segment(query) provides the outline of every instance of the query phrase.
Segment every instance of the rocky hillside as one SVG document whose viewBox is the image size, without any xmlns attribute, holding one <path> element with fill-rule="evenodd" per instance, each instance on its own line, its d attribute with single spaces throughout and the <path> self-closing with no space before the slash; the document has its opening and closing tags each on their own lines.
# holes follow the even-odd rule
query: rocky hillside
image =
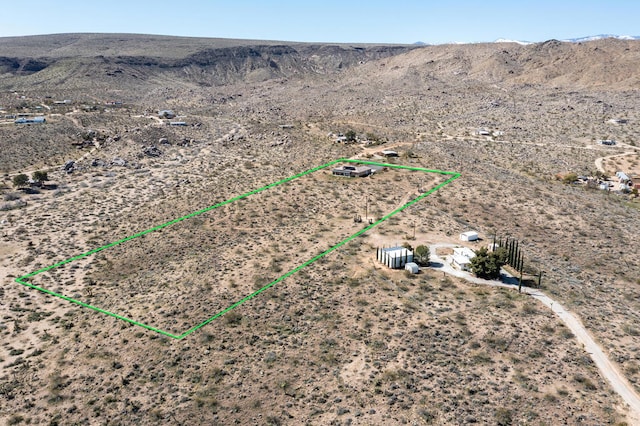
<svg viewBox="0 0 640 426">
<path fill-rule="evenodd" d="M 7 89 L 24 89 L 35 84 L 65 86 L 69 79 L 73 78 L 75 88 L 79 81 L 91 81 L 94 85 L 101 82 L 107 85 L 137 83 L 157 84 L 157 80 L 168 78 L 204 86 L 221 85 L 243 81 L 258 81 L 312 73 L 324 74 L 337 72 L 357 64 L 403 53 L 416 47 L 410 46 L 311 44 L 239 41 L 211 39 L 195 39 L 126 35 L 119 36 L 82 34 L 78 35 L 63 35 L 10 38 L 0 39 L 0 85 Z"/>
<path fill-rule="evenodd" d="M 273 79 L 300 76 L 333 74 L 357 67 L 356 76 L 370 79 L 405 78 L 407 73 L 418 75 L 426 82 L 433 80 L 454 82 L 501 83 L 524 85 L 574 86 L 578 88 L 596 88 L 631 89 L 640 87 L 640 79 L 635 72 L 640 56 L 639 41 L 610 39 L 581 43 L 567 43 L 554 40 L 525 46 L 514 43 L 420 46 L 311 44 L 297 43 L 128 35 L 69 34 L 64 35 L 6 38 L 0 39 L 0 87 L 4 90 L 28 90 L 35 85 L 60 89 L 75 89 L 81 86 L 107 89 L 115 85 L 146 91 L 151 87 L 166 86 L 168 82 L 206 87 L 245 82 L 253 83 Z"/>
</svg>

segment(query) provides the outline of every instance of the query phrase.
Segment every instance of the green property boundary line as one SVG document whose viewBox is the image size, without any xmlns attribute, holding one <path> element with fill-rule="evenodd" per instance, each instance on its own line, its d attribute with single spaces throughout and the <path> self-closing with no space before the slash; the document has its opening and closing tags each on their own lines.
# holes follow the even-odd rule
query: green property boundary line
<svg viewBox="0 0 640 426">
<path fill-rule="evenodd" d="M 20 284 L 61 299 L 144 328 L 174 339 L 182 339 L 213 321 L 228 312 L 253 298 L 335 250 L 351 241 L 395 215 L 457 179 L 462 175 L 458 172 L 435 170 L 417 167 L 343 158 L 332 161 L 325 164 L 232 198 L 127 237 L 105 245 L 19 277 L 14 280 Z M 452 176 L 450 178 L 412 200 L 326 250 L 296 267 L 263 287 L 240 300 L 202 322 L 192 327 L 181 334 L 174 334 L 89 304 L 38 286 L 26 281 L 39 274 L 83 258 L 139 237 L 172 225 L 250 196 L 298 178 L 343 162 L 371 165 Z"/>
</svg>

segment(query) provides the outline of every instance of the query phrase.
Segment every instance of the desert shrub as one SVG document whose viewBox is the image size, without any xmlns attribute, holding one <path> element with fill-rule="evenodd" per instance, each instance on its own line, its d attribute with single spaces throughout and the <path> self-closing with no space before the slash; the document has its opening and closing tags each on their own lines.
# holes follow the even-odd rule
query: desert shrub
<svg viewBox="0 0 640 426">
<path fill-rule="evenodd" d="M 507 426 L 512 424 L 513 422 L 512 414 L 510 410 L 509 410 L 505 408 L 501 407 L 496 410 L 495 414 L 496 424 L 500 426 Z"/>
<path fill-rule="evenodd" d="M 565 184 L 570 184 L 574 182 L 578 179 L 578 177 L 576 173 L 569 173 L 562 178 L 562 182 Z"/>
<path fill-rule="evenodd" d="M 421 409 L 417 411 L 419 415 L 426 423 L 430 423 L 434 421 L 435 419 L 435 415 L 425 409 Z"/>
<path fill-rule="evenodd" d="M 20 423 L 24 421 L 24 420 L 23 416 L 17 414 L 13 414 L 7 421 L 7 425 L 15 425 Z"/>
<path fill-rule="evenodd" d="M 241 322 L 242 318 L 242 315 L 238 312 L 234 310 L 227 312 L 224 316 L 225 322 L 230 325 L 237 325 Z"/>
<path fill-rule="evenodd" d="M 628 324 L 624 324 L 622 328 L 625 333 L 631 336 L 636 336 L 640 335 L 640 330 L 633 325 L 634 324 L 626 323 Z"/>
<path fill-rule="evenodd" d="M 283 423 L 282 422 L 277 416 L 267 416 L 266 420 L 266 424 L 269 426 L 279 426 Z"/>
<path fill-rule="evenodd" d="M 576 374 L 575 376 L 574 374 L 573 380 L 583 385 L 586 389 L 591 390 L 595 390 L 597 389 L 594 383 L 588 378 L 580 374 Z"/>
<path fill-rule="evenodd" d="M 537 313 L 537 311 L 536 307 L 533 303 L 527 302 L 522 307 L 522 312 L 527 315 L 532 315 Z"/>
<path fill-rule="evenodd" d="M 20 199 L 20 194 L 16 192 L 12 192 L 14 193 L 8 193 L 4 195 L 4 200 L 7 201 L 14 201 Z"/>
</svg>

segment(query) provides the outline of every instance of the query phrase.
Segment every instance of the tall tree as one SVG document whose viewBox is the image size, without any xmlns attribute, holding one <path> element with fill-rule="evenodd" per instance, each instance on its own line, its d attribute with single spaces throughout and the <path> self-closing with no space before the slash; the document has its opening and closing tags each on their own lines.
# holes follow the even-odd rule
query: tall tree
<svg viewBox="0 0 640 426">
<path fill-rule="evenodd" d="M 486 279 L 496 279 L 500 277 L 500 268 L 506 264 L 506 259 L 508 256 L 508 252 L 502 248 L 497 249 L 496 251 L 490 252 L 484 246 L 475 252 L 476 256 L 471 259 L 471 271 L 478 277 Z"/>
</svg>

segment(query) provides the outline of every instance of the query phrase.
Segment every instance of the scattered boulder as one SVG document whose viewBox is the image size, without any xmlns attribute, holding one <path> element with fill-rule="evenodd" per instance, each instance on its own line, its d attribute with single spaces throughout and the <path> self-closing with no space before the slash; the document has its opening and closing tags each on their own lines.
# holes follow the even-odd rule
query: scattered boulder
<svg viewBox="0 0 640 426">
<path fill-rule="evenodd" d="M 95 130 L 88 130 L 84 132 L 83 132 L 80 134 L 84 140 L 88 140 L 92 141 L 95 138 L 97 138 L 98 134 Z"/>
<path fill-rule="evenodd" d="M 169 138 L 164 137 L 162 138 L 160 138 L 158 142 L 160 144 L 170 144 L 169 140 L 167 139 Z"/>
<path fill-rule="evenodd" d="M 71 173 L 76 169 L 76 165 L 75 161 L 71 160 L 68 160 L 63 167 L 63 170 L 67 173 Z"/>
<path fill-rule="evenodd" d="M 143 148 L 143 153 L 148 156 L 153 157 L 158 157 L 163 154 L 162 153 L 155 145 L 151 145 Z"/>
<path fill-rule="evenodd" d="M 116 166 L 124 167 L 127 163 L 126 160 L 122 159 L 123 158 L 116 157 L 111 161 L 111 165 Z"/>
<path fill-rule="evenodd" d="M 194 139 L 184 138 L 179 142 L 176 144 L 179 146 L 189 146 L 196 141 Z"/>
<path fill-rule="evenodd" d="M 99 159 L 93 159 L 91 163 L 91 166 L 94 167 L 102 167 L 106 166 L 106 164 L 103 160 Z"/>
</svg>

